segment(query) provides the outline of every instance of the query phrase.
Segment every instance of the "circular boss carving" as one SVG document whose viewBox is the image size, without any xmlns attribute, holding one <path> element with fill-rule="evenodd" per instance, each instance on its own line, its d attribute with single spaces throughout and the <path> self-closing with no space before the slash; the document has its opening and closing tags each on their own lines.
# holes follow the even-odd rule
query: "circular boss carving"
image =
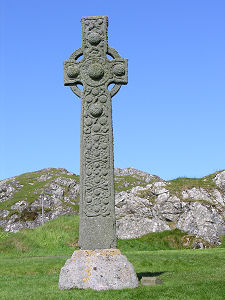
<svg viewBox="0 0 225 300">
<path fill-rule="evenodd" d="M 101 65 L 97 63 L 94 63 L 93 65 L 92 63 L 88 69 L 88 75 L 94 80 L 100 80 L 104 75 L 104 71 Z"/>
<path fill-rule="evenodd" d="M 114 74 L 118 76 L 121 76 L 125 75 L 125 68 L 123 64 L 116 64 L 113 68 L 113 70 Z"/>
<path fill-rule="evenodd" d="M 98 45 L 101 40 L 101 37 L 98 33 L 94 32 L 90 34 L 89 33 L 88 40 L 91 45 Z"/>
<path fill-rule="evenodd" d="M 78 68 L 73 66 L 69 66 L 67 70 L 67 74 L 69 78 L 76 78 L 79 74 L 79 69 Z"/>
<path fill-rule="evenodd" d="M 89 108 L 90 114 L 94 117 L 98 117 L 102 114 L 103 110 L 102 106 L 100 104 L 96 103 L 92 104 L 91 104 Z"/>
</svg>

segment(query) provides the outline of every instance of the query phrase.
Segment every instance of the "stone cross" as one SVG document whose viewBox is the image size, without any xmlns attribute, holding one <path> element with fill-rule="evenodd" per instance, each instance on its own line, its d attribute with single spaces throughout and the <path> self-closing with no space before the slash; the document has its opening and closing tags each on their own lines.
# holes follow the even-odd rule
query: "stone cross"
<svg viewBox="0 0 225 300">
<path fill-rule="evenodd" d="M 116 248 L 115 208 L 114 185 L 113 142 L 112 117 L 112 112 L 111 99 L 118 91 L 122 84 L 127 84 L 127 59 L 122 59 L 116 50 L 108 46 L 107 35 L 108 18 L 105 16 L 98 16 L 96 17 L 83 17 L 81 21 L 82 25 L 82 47 L 71 54 L 70 59 L 64 62 L 64 85 L 69 86 L 76 95 L 81 98 L 81 130 L 80 153 L 80 197 L 79 246 L 83 249 L 101 249 Z M 114 86 L 110 91 L 107 87 L 114 82 Z M 82 91 L 77 87 L 80 83 L 83 87 Z M 108 59 L 107 54 L 112 58 Z"/>
</svg>

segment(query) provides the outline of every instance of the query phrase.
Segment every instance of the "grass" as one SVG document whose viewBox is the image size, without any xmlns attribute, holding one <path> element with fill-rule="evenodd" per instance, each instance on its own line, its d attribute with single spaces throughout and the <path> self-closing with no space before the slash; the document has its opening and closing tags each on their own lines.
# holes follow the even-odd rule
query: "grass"
<svg viewBox="0 0 225 300">
<path fill-rule="evenodd" d="M 138 275 L 139 279 L 143 276 L 157 276 L 163 281 L 163 285 L 149 286 L 141 286 L 137 289 L 99 292 L 90 290 L 81 290 L 59 291 L 58 286 L 58 277 L 61 268 L 77 247 L 78 233 L 78 215 L 60 217 L 32 230 L 23 230 L 15 234 L 11 233 L 0 232 L 0 299 L 69 299 L 149 299 L 213 299 L 224 299 L 225 287 L 225 238 L 220 248 L 197 250 L 185 249 L 181 242 L 185 234 L 177 230 L 148 234 L 138 239 L 118 241 L 118 247 L 133 265 Z"/>
<path fill-rule="evenodd" d="M 146 183 L 146 181 L 140 177 L 141 178 L 134 177 L 136 176 L 128 175 L 123 175 L 125 176 L 121 176 L 115 177 L 115 191 L 118 192 L 130 190 L 134 187 L 137 186 L 145 186 L 150 183 Z"/>
<path fill-rule="evenodd" d="M 79 223 L 78 215 L 72 215 L 70 216 L 62 216 L 56 219 L 49 221 L 42 226 L 32 229 L 25 229 L 20 231 L 16 233 L 8 233 L 0 232 L 0 250 L 1 256 L 24 256 L 22 255 L 31 256 L 60 255 L 69 255 L 74 249 L 74 245 L 76 245 L 78 240 L 78 221 Z"/>
<path fill-rule="evenodd" d="M 0 299 L 92 299 L 177 299 L 210 299 L 214 300 L 219 299 L 224 299 L 225 285 L 225 269 L 224 265 L 225 255 L 225 249 L 208 249 L 206 250 L 172 250 L 150 251 L 137 251 L 123 252 L 133 265 L 139 278 L 143 276 L 157 276 L 163 281 L 163 285 L 149 286 L 141 286 L 137 289 L 128 289 L 116 291 L 103 291 L 99 292 L 90 290 L 80 290 L 76 289 L 68 291 L 60 291 L 58 288 L 58 278 L 61 267 L 65 264 L 66 257 L 5 257 L 0 259 Z"/>
<path fill-rule="evenodd" d="M 183 190 L 195 188 L 202 188 L 208 190 L 206 191 L 210 191 L 214 189 L 218 189 L 218 187 L 212 180 L 213 177 L 209 176 L 205 176 L 207 177 L 198 178 L 194 178 L 178 177 L 179 178 L 172 180 L 166 182 L 170 183 L 165 187 L 172 193 L 175 194 L 180 197 Z"/>
</svg>

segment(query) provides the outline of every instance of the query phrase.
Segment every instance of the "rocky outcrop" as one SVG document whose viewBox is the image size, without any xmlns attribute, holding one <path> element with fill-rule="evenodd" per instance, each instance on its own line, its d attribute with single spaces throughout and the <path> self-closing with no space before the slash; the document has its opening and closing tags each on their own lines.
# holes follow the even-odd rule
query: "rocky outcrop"
<svg viewBox="0 0 225 300">
<path fill-rule="evenodd" d="M 117 234 L 119 238 L 124 239 L 136 238 L 150 232 L 157 232 L 177 228 L 187 233 L 203 239 L 209 243 L 219 245 L 220 243 L 220 236 L 225 235 L 225 224 L 224 220 L 225 212 L 225 194 L 223 190 L 225 183 L 224 171 L 212 176 L 203 178 L 197 182 L 197 187 L 187 188 L 187 185 L 193 185 L 192 180 L 186 180 L 185 184 L 179 186 L 174 190 L 174 181 L 166 182 L 161 179 L 153 182 L 143 187 L 138 186 L 127 191 L 118 193 L 116 195 Z"/>
<path fill-rule="evenodd" d="M 157 176 L 131 168 L 125 169 L 115 169 L 115 186 L 116 190 L 115 203 L 117 236 L 121 239 L 129 239 L 139 237 L 150 232 L 158 232 L 177 228 L 191 235 L 201 238 L 209 243 L 218 245 L 220 241 L 220 236 L 225 234 L 225 170 L 199 179 L 180 178 L 167 182 Z M 0 227 L 6 231 L 16 232 L 24 228 L 34 228 L 50 220 L 66 214 L 78 214 L 79 205 L 79 176 L 64 169 L 57 169 L 49 168 L 39 171 L 25 174 L 0 181 Z"/>
<path fill-rule="evenodd" d="M 205 206 L 202 203 L 195 202 L 188 205 L 184 206 L 184 212 L 179 218 L 177 224 L 177 228 L 181 230 L 190 234 L 202 237 L 205 240 L 211 243 L 216 244 L 220 244 L 219 235 L 225 235 L 225 226 L 224 221 L 221 215 L 213 208 Z"/>
<path fill-rule="evenodd" d="M 219 172 L 213 179 L 213 180 L 217 186 L 223 190 L 224 192 L 225 190 L 225 171 L 221 171 L 223 172 Z"/>
<path fill-rule="evenodd" d="M 15 177 L 0 181 L 0 208 L 0 225 L 5 231 L 12 232 L 16 232 L 24 228 L 34 228 L 41 225 L 47 221 L 58 217 L 62 215 L 77 213 L 78 211 L 79 195 L 79 177 L 72 173 L 64 169 L 57 169 L 50 168 L 39 171 L 25 174 Z"/>
</svg>

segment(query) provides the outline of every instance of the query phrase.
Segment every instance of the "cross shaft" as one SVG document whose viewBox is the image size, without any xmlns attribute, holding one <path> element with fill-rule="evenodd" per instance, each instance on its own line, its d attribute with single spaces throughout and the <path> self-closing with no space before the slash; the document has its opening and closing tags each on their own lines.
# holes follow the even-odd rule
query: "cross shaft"
<svg viewBox="0 0 225 300">
<path fill-rule="evenodd" d="M 77 96 L 81 98 L 81 131 L 80 154 L 80 177 L 81 181 L 80 190 L 80 201 L 79 246 L 83 249 L 93 249 L 116 248 L 115 211 L 114 184 L 113 147 L 112 112 L 111 99 L 118 91 L 122 84 L 127 84 L 127 59 L 122 59 L 116 50 L 108 46 L 107 37 L 107 32 L 108 20 L 106 16 L 100 17 L 86 17 L 82 18 L 82 47 L 75 51 L 68 60 L 64 62 L 64 85 L 70 86 L 72 90 Z M 110 92 L 107 87 L 112 83 L 116 84 Z M 78 88 L 78 84 L 83 84 L 83 92 Z M 111 56 L 112 60 L 108 59 L 107 54 Z M 84 56 L 81 60 L 77 60 L 80 56 Z"/>
</svg>

